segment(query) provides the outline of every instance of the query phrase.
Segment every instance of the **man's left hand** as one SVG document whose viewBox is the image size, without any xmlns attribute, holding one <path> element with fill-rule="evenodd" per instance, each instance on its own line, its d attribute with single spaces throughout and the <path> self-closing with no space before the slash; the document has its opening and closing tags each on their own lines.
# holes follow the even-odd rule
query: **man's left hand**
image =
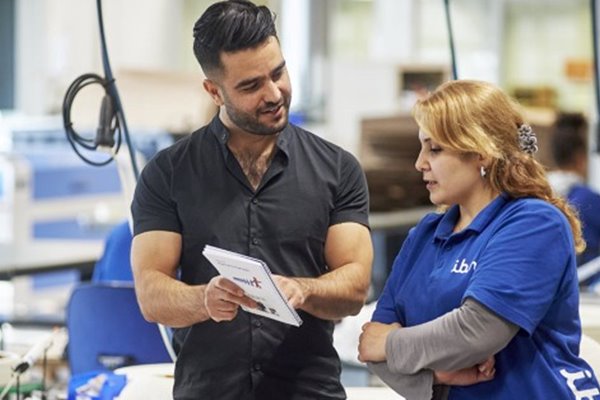
<svg viewBox="0 0 600 400">
<path fill-rule="evenodd" d="M 294 278 L 277 275 L 273 275 L 273 278 L 276 284 L 287 299 L 291 306 L 295 309 L 301 308 L 305 303 L 308 297 L 309 289 L 308 285 L 302 282 L 301 278 Z"/>
</svg>

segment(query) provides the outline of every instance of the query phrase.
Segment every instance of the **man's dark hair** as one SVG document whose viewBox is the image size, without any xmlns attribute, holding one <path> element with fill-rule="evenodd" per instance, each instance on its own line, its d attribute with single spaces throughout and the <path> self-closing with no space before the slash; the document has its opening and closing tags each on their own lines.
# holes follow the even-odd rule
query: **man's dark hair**
<svg viewBox="0 0 600 400">
<path fill-rule="evenodd" d="M 193 29 L 194 43 L 193 47 L 195 55 L 202 69 L 207 76 L 212 72 L 222 68 L 220 56 L 221 52 L 233 52 L 245 49 L 254 48 L 265 41 L 271 36 L 277 37 L 273 14 L 266 6 L 257 6 L 250 1 L 242 0 L 231 0 L 227 1 L 221 1 L 211 5 L 202 15 L 195 24 Z"/>
<path fill-rule="evenodd" d="M 587 152 L 587 144 L 586 140 L 587 128 L 587 121 L 583 114 L 579 113 L 562 113 L 557 116 L 554 126 L 552 145 L 552 153 L 557 166 L 562 167 L 569 166 L 572 162 L 577 154 L 583 152 Z"/>
</svg>

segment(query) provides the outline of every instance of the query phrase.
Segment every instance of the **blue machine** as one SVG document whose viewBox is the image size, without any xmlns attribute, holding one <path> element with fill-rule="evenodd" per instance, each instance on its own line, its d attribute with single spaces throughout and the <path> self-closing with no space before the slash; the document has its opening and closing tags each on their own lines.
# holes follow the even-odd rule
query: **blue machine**
<svg viewBox="0 0 600 400">
<path fill-rule="evenodd" d="M 53 118 L 40 123 L 21 123 L 6 130 L 9 137 L 0 150 L 0 242 L 23 243 L 35 239 L 103 239 L 115 224 L 127 218 L 128 205 L 124 196 L 116 163 L 98 167 L 87 164 L 77 157 L 67 140 L 60 120 Z M 139 153 L 148 158 L 161 149 L 171 144 L 174 140 L 164 131 L 135 133 L 134 144 Z M 90 152 L 85 155 L 94 160 L 104 160 L 109 156 L 99 152 Z"/>
</svg>

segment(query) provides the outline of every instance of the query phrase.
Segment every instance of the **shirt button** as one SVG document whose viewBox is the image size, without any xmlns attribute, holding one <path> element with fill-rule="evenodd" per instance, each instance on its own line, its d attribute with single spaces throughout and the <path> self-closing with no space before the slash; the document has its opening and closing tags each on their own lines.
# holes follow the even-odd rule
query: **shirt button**
<svg viewBox="0 0 600 400">
<path fill-rule="evenodd" d="M 254 198 L 251 200 L 252 204 L 256 205 L 257 203 L 258 205 L 258 199 Z"/>
<path fill-rule="evenodd" d="M 253 325 L 254 327 L 259 328 L 262 326 L 262 322 L 260 320 L 256 319 L 254 320 L 253 321 Z"/>
<path fill-rule="evenodd" d="M 252 238 L 251 243 L 254 245 L 258 245 L 259 243 L 259 239 L 255 238 Z"/>
<path fill-rule="evenodd" d="M 252 370 L 253 372 L 257 372 L 261 371 L 261 365 L 257 363 L 255 363 L 254 365 L 253 363 Z"/>
</svg>

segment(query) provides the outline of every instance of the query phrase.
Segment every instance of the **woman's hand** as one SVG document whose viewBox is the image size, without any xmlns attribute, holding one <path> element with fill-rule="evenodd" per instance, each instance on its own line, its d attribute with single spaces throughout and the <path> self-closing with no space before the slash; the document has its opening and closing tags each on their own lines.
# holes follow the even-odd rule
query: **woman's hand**
<svg viewBox="0 0 600 400">
<path fill-rule="evenodd" d="M 434 384 L 439 384 L 459 386 L 467 386 L 482 382 L 488 381 L 493 379 L 495 374 L 495 358 L 491 356 L 483 362 L 472 367 L 454 371 L 434 371 Z"/>
<path fill-rule="evenodd" d="M 359 353 L 358 359 L 362 362 L 380 362 L 386 360 L 385 347 L 387 337 L 391 331 L 398 329 L 402 327 L 399 323 L 386 324 L 377 322 L 367 322 L 362 327 L 362 332 L 359 338 L 359 345 L 358 349 Z"/>
</svg>

